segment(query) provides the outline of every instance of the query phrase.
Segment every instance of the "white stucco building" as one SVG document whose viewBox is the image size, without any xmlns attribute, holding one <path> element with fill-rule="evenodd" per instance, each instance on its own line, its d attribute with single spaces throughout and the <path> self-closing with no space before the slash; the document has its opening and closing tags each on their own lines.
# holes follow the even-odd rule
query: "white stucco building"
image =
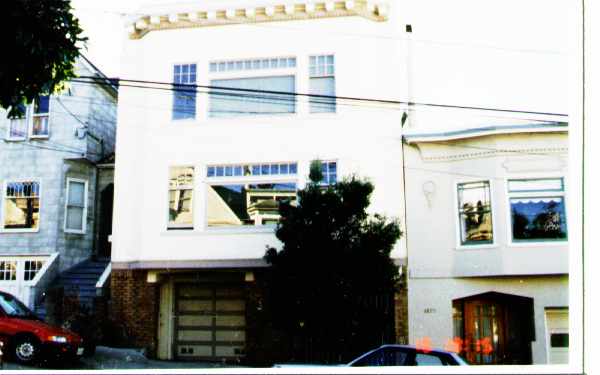
<svg viewBox="0 0 600 375">
<path fill-rule="evenodd" d="M 398 9 L 385 2 L 348 1 L 308 2 L 264 1 L 209 1 L 162 7 L 145 7 L 130 29 L 129 39 L 125 42 L 122 76 L 134 81 L 121 81 L 119 100 L 114 219 L 112 239 L 112 284 L 115 312 L 133 334 L 134 344 L 146 347 L 160 359 L 241 359 L 254 347 L 262 334 L 252 319 L 262 307 L 253 305 L 261 278 L 266 246 L 279 246 L 274 234 L 278 199 L 295 199 L 295 192 L 307 182 L 310 160 L 319 159 L 324 163 L 328 183 L 353 174 L 371 179 L 375 186 L 370 210 L 393 217 L 403 217 L 401 111 L 396 105 L 349 99 L 332 99 L 327 96 L 378 98 L 398 97 L 407 71 L 396 67 L 404 58 L 405 43 L 371 39 L 341 43 L 338 37 L 328 38 L 328 33 L 391 33 L 397 26 Z M 319 98 L 257 92 L 251 90 L 306 93 L 326 96 Z M 399 264 L 406 260 L 403 244 L 399 242 L 392 256 Z M 205 307 L 216 315 L 216 321 L 197 313 Z M 247 91 L 228 91 L 209 87 L 237 87 Z M 145 81 L 177 83 L 175 87 Z M 298 29 L 288 34 L 280 29 Z"/>
</svg>

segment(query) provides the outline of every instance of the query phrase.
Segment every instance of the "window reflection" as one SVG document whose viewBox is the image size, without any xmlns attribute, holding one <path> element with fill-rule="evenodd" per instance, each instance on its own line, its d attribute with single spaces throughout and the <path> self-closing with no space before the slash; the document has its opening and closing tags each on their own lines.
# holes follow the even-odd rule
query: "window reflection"
<svg viewBox="0 0 600 375">
<path fill-rule="evenodd" d="M 491 209 L 490 188 L 488 180 L 479 182 L 458 184 L 459 207 L 459 211 L 461 231 L 461 244 L 492 243 L 493 239 L 492 213 Z"/>
<path fill-rule="evenodd" d="M 207 225 L 212 227 L 223 226 L 236 226 L 257 225 L 276 224 L 279 219 L 279 204 L 284 201 L 296 202 L 296 183 L 261 183 L 257 184 L 233 184 L 207 185 Z"/>
</svg>

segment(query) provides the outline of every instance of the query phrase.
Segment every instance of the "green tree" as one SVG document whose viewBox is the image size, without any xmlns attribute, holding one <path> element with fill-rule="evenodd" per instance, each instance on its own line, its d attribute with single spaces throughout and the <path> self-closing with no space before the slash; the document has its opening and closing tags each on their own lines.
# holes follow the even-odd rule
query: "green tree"
<svg viewBox="0 0 600 375">
<path fill-rule="evenodd" d="M 80 36 L 82 31 L 77 20 L 73 15 L 69 0 L 10 0 L 3 3 L 3 17 L 2 28 L 8 44 L 4 46 L 4 56 L 0 61 L 0 108 L 10 108 L 9 117 L 19 116 L 23 114 L 20 104 L 30 103 L 40 95 L 52 93 L 60 89 L 63 83 L 74 76 L 74 63 L 79 54 L 78 42 L 83 42 L 87 39 Z"/>
<path fill-rule="evenodd" d="M 298 193 L 298 203 L 281 203 L 280 208 L 281 218 L 276 233 L 277 238 L 283 243 L 283 249 L 267 248 L 265 260 L 271 265 L 269 285 L 274 325 L 293 337 L 303 337 L 305 341 L 309 341 L 313 351 L 329 351 L 339 349 L 338 354 L 321 360 L 346 361 L 357 353 L 381 343 L 383 324 L 394 311 L 383 311 L 372 304 L 374 296 L 392 296 L 399 284 L 399 269 L 390 258 L 390 252 L 401 235 L 399 223 L 379 215 L 370 215 L 366 212 L 374 186 L 369 182 L 353 176 L 327 188 L 319 183 L 323 177 L 318 160 L 311 164 L 310 183 Z"/>
</svg>

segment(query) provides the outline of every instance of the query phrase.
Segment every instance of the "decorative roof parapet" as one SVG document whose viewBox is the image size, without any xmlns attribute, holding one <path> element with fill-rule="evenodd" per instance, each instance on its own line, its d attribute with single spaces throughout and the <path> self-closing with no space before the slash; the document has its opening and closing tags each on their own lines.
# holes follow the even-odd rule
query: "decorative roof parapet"
<svg viewBox="0 0 600 375">
<path fill-rule="evenodd" d="M 386 1 L 356 0 L 331 0 L 327 1 L 309 1 L 260 6 L 245 8 L 232 8 L 212 10 L 203 10 L 165 14 L 150 14 L 142 16 L 128 25 L 129 39 L 140 39 L 151 31 L 167 29 L 175 29 L 237 24 L 310 19 L 355 16 L 359 16 L 377 22 L 387 21 L 389 13 L 389 5 Z"/>
</svg>

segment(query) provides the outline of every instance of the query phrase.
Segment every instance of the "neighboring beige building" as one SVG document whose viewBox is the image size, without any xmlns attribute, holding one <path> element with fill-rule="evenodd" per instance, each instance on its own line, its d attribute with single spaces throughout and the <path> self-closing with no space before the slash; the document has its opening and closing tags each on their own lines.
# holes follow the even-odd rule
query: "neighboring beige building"
<svg viewBox="0 0 600 375">
<path fill-rule="evenodd" d="M 405 152 L 407 211 L 407 231 L 409 311 L 409 341 L 416 344 L 458 350 L 472 363 L 489 364 L 530 364 L 567 363 L 569 330 L 567 194 L 569 184 L 567 171 L 568 125 L 564 116 L 538 116 L 516 113 L 460 113 L 438 110 L 425 115 L 419 112 L 405 130 Z"/>
</svg>

